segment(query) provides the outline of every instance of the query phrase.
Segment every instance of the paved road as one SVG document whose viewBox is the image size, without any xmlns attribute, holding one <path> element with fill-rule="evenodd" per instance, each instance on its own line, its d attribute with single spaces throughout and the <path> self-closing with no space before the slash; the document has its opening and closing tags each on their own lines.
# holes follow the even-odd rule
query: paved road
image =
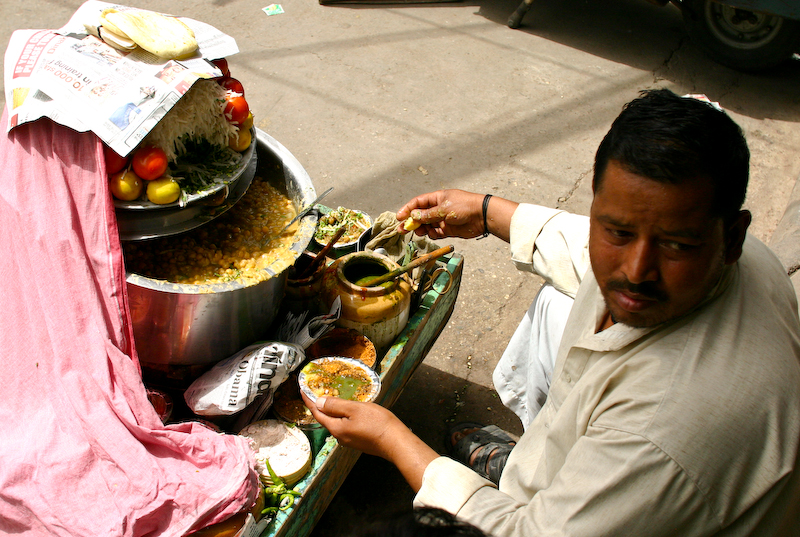
<svg viewBox="0 0 800 537">
<path fill-rule="evenodd" d="M 746 205 L 754 214 L 753 233 L 767 242 L 783 214 L 800 171 L 800 60 L 768 75 L 744 75 L 709 61 L 686 37 L 679 13 L 672 7 L 660 8 L 640 0 L 543 0 L 536 3 L 516 32 L 505 25 L 518 0 L 471 0 L 451 3 L 362 5 L 344 4 L 323 6 L 312 0 L 285 0 L 282 15 L 267 16 L 261 9 L 268 3 L 251 0 L 139 0 L 129 5 L 179 14 L 211 23 L 236 38 L 242 52 L 230 59 L 232 73 L 244 83 L 257 126 L 274 136 L 301 161 L 319 190 L 336 186 L 326 203 L 357 208 L 374 215 L 397 208 L 415 194 L 445 187 L 463 188 L 587 213 L 594 150 L 625 102 L 647 87 L 668 87 L 679 93 L 704 93 L 727 109 L 746 131 L 752 153 L 752 179 Z M 519 423 L 504 410 L 492 392 L 491 372 L 510 334 L 540 285 L 538 278 L 516 272 L 507 260 L 507 246 L 493 238 L 482 241 L 452 241 L 467 259 L 456 314 L 394 408 L 413 429 L 439 450 L 448 420 L 477 419 L 519 430 Z M 408 504 L 412 493 L 391 467 L 371 457 L 363 457 L 315 531 L 315 537 L 345 534 L 353 525 L 376 514 Z M 80 4 L 79 0 L 3 2 L 0 37 L 4 43 L 15 28 L 58 28 Z"/>
</svg>

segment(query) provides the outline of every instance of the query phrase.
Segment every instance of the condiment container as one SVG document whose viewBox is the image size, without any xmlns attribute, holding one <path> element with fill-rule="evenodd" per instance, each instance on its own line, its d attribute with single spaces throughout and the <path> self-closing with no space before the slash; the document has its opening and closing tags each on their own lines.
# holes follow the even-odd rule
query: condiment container
<svg viewBox="0 0 800 537">
<path fill-rule="evenodd" d="M 326 333 L 319 339 L 306 349 L 306 357 L 311 360 L 327 356 L 339 356 L 357 359 L 372 368 L 376 370 L 376 350 L 374 344 L 365 336 L 356 330 L 342 327 L 335 327 Z"/>
<path fill-rule="evenodd" d="M 151 389 L 148 388 L 146 392 L 149 401 L 150 401 L 163 423 L 167 423 L 167 422 L 171 416 L 173 408 L 173 403 L 171 397 L 166 393 L 159 390 Z"/>
<path fill-rule="evenodd" d="M 310 442 L 314 457 L 319 452 L 329 435 L 328 431 L 313 417 L 301 398 L 298 380 L 298 372 L 295 372 L 279 386 L 275 393 L 272 409 L 274 413 L 279 419 L 296 427 L 304 433 Z"/>
<path fill-rule="evenodd" d="M 270 466 L 277 476 L 289 487 L 297 483 L 310 469 L 312 462 L 311 446 L 309 440 L 301 431 L 278 420 L 262 420 L 250 424 L 241 430 L 238 434 L 250 439 L 252 448 L 255 452 L 256 468 L 260 475 L 261 481 L 267 486 L 274 484 L 266 467 L 266 461 L 269 461 Z"/>
<path fill-rule="evenodd" d="M 332 233 L 326 236 L 322 232 L 320 227 L 325 225 L 330 215 L 344 211 L 357 215 L 361 218 L 360 223 L 353 223 L 349 224 L 345 236 L 340 239 L 333 245 L 331 257 L 338 258 L 353 252 L 359 250 L 359 245 L 363 237 L 368 234 L 371 235 L 372 221 L 370 216 L 362 211 L 340 207 L 335 210 L 321 206 L 318 228 L 312 240 L 312 244 L 318 248 L 323 247 L 332 236 Z M 332 223 L 328 226 L 337 226 L 339 223 Z"/>
<path fill-rule="evenodd" d="M 342 307 L 341 315 L 336 324 L 342 327 L 355 329 L 367 337 L 375 345 L 379 356 L 386 351 L 407 324 L 410 309 L 412 289 L 411 281 L 406 274 L 378 286 L 364 287 L 357 283 L 372 277 L 384 274 L 400 267 L 388 257 L 372 252 L 354 252 L 338 259 L 328 267 L 323 277 L 322 288 L 322 297 L 328 309 L 336 298 L 340 296 Z"/>
<path fill-rule="evenodd" d="M 298 259 L 294 266 L 290 267 L 287 272 L 287 279 L 284 294 L 283 304 L 292 313 L 298 314 L 308 311 L 313 316 L 323 313 L 323 306 L 320 296 L 322 285 L 322 279 L 325 272 L 326 265 L 323 261 L 311 275 L 298 279 L 297 275 L 302 274 L 314 259 L 309 253 L 303 253 Z"/>
</svg>

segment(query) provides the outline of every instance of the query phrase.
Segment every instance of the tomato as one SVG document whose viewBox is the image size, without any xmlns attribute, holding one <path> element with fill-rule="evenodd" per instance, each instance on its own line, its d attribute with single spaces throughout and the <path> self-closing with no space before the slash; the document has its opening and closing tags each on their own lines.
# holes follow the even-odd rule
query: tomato
<svg viewBox="0 0 800 537">
<path fill-rule="evenodd" d="M 219 59 L 212 60 L 212 63 L 219 68 L 222 72 L 222 77 L 230 77 L 230 72 L 227 60 L 224 58 Z"/>
<path fill-rule="evenodd" d="M 143 181 L 132 171 L 128 170 L 126 171 L 120 171 L 110 176 L 109 185 L 111 192 L 115 198 L 125 201 L 131 201 L 137 199 L 141 194 L 143 190 Z"/>
<path fill-rule="evenodd" d="M 152 146 L 146 146 L 137 150 L 133 155 L 132 164 L 133 169 L 140 178 L 147 180 L 153 180 L 159 178 L 166 172 L 167 166 L 167 158 L 165 153 L 162 149 Z"/>
<path fill-rule="evenodd" d="M 238 152 L 244 152 L 250 145 L 252 141 L 252 136 L 250 131 L 245 129 L 240 128 L 238 133 L 234 135 L 229 138 L 229 147 L 234 150 Z"/>
<path fill-rule="evenodd" d="M 108 146 L 103 144 L 104 155 L 106 166 L 106 171 L 108 175 L 114 174 L 122 170 L 128 164 L 128 158 L 121 156 Z"/>
<path fill-rule="evenodd" d="M 217 81 L 221 86 L 229 91 L 240 94 L 244 96 L 244 91 L 243 84 L 238 80 L 234 78 L 230 77 L 224 77 L 217 80 Z"/>
<path fill-rule="evenodd" d="M 240 125 L 245 121 L 249 113 L 249 105 L 243 96 L 228 91 L 226 95 L 226 102 L 224 110 L 224 115 L 229 122 L 235 125 Z"/>
<path fill-rule="evenodd" d="M 181 191 L 179 184 L 171 177 L 166 176 L 162 178 L 150 181 L 147 185 L 147 197 L 150 202 L 157 204 L 168 204 L 174 202 L 179 198 Z"/>
</svg>

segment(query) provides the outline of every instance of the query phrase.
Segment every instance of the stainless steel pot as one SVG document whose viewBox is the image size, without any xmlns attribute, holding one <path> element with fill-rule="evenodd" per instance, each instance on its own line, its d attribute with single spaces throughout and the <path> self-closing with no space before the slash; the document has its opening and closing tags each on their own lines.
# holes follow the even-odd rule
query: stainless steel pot
<svg viewBox="0 0 800 537">
<path fill-rule="evenodd" d="M 136 350 L 143 365 L 168 366 L 196 366 L 216 362 L 265 337 L 278 312 L 283 297 L 286 278 L 286 260 L 279 264 L 266 268 L 271 275 L 270 279 L 248 286 L 237 282 L 203 285 L 172 284 L 131 273 L 126 276 Z M 297 159 L 281 144 L 263 131 L 256 129 L 257 156 L 258 164 L 257 173 L 277 186 L 282 183 L 297 210 L 301 209 L 317 196 L 309 176 Z M 302 219 L 292 249 L 295 254 L 289 265 L 305 250 L 312 238 L 316 225 L 317 218 L 313 211 Z"/>
</svg>

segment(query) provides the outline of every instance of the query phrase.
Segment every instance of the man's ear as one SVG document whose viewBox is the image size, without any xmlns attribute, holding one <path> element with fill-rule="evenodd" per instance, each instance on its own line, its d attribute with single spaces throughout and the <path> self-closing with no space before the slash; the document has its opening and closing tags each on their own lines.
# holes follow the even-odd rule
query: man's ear
<svg viewBox="0 0 800 537">
<path fill-rule="evenodd" d="M 726 249 L 725 256 L 725 264 L 732 264 L 739 260 L 742 253 L 743 243 L 745 239 L 747 230 L 752 220 L 752 216 L 749 211 L 745 210 L 739 212 L 733 222 L 726 227 L 725 234 Z"/>
</svg>

